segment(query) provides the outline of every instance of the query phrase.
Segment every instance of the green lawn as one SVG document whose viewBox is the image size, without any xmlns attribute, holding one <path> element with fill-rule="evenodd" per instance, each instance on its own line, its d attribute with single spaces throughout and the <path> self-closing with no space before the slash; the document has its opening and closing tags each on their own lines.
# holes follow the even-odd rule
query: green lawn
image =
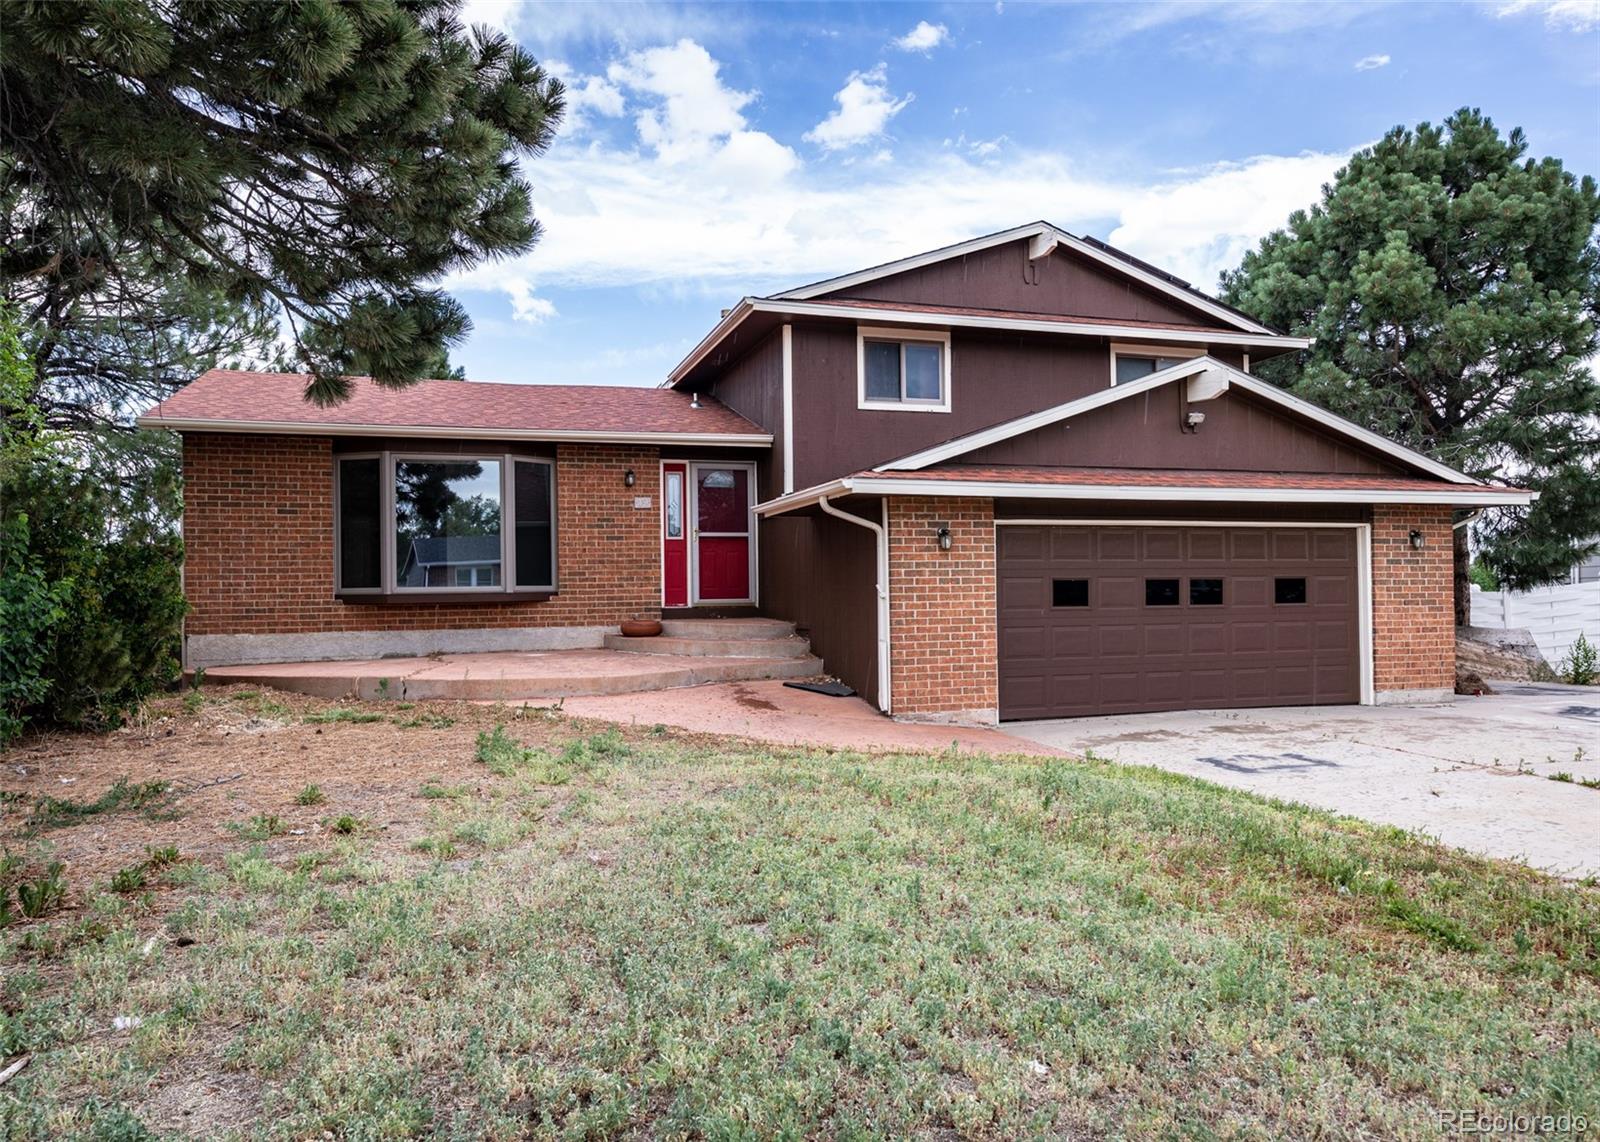
<svg viewBox="0 0 1600 1142">
<path fill-rule="evenodd" d="M 7 1136 L 133 1138 L 166 1130 L 245 1137 L 1436 1137 L 1438 1110 L 1559 1114 L 1600 1110 L 1600 901 L 1592 886 L 1567 885 L 1383 830 L 1153 772 L 1085 762 L 925 756 L 857 757 L 590 727 L 514 727 L 473 750 L 487 722 L 428 733 L 452 757 L 443 776 L 417 777 L 407 820 L 340 822 L 338 795 L 312 810 L 330 823 L 312 838 L 257 817 L 232 830 L 220 856 L 153 866 L 137 891 L 100 888 L 78 908 L 4 931 L 1 1050 L 33 1064 L 0 1090 Z M 291 730 L 361 748 L 362 733 L 400 731 L 342 718 Z M 7 840 L 17 850 L 138 816 L 132 809 Z"/>
</svg>

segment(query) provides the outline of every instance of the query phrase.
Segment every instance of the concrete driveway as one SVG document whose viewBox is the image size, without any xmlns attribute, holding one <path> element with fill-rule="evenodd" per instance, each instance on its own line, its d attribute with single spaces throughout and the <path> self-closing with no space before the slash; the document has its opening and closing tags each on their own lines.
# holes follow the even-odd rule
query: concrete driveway
<svg viewBox="0 0 1600 1142">
<path fill-rule="evenodd" d="M 1569 876 L 1600 875 L 1600 788 L 1584 788 L 1577 779 L 1600 780 L 1600 688 L 1506 682 L 1492 684 L 1498 693 L 1431 707 L 1325 707 L 1168 713 L 1004 724 L 1003 729 L 1018 737 L 1078 754 L 1088 751 L 1121 763 L 1152 765 L 1258 793 L 1425 833 L 1453 845 Z M 1572 775 L 1572 784 L 1549 779 L 1558 772 Z"/>
</svg>

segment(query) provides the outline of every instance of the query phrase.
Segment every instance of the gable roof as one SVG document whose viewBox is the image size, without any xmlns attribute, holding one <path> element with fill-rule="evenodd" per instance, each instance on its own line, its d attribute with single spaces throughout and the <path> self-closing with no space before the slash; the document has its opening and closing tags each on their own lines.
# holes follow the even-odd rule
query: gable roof
<svg viewBox="0 0 1600 1142">
<path fill-rule="evenodd" d="M 1307 348 L 1313 339 L 1282 334 L 1172 276 L 1098 240 L 1076 236 L 1042 220 L 764 297 L 744 296 L 669 374 L 662 388 L 694 383 L 703 365 L 714 368 L 742 354 L 789 317 L 816 317 L 878 321 L 893 324 L 963 327 L 1108 337 L 1146 337 L 1151 340 L 1234 346 L 1280 352 Z M 1029 242 L 1029 256 L 1042 259 L 1060 247 L 1219 321 L 1218 325 L 1114 319 L 824 296 L 865 283 L 1021 240 Z"/>
<path fill-rule="evenodd" d="M 281 434 L 458 437 L 542 441 L 638 442 L 770 446 L 773 436 L 717 401 L 667 389 L 594 385 L 546 385 L 424 380 L 403 388 L 382 387 L 367 377 L 354 378 L 350 400 L 322 408 L 303 399 L 308 375 L 216 369 L 210 370 L 136 420 L 139 427 L 202 432 L 247 432 Z"/>
<path fill-rule="evenodd" d="M 1114 385 L 1082 398 L 973 432 L 881 465 L 877 470 L 918 471 L 969 452 L 1063 421 L 1168 384 L 1182 381 L 1205 385 L 1208 396 L 1217 396 L 1231 385 L 1315 423 L 1325 429 L 1439 479 L 1458 484 L 1483 486 L 1482 482 L 1256 378 L 1210 356 L 1196 357 L 1130 382 Z"/>
<path fill-rule="evenodd" d="M 1078 237 L 1046 221 L 1039 221 L 820 281 L 773 295 L 774 299 L 807 300 L 868 282 L 1008 243 L 1029 239 L 1031 257 L 1044 257 L 1059 246 L 1069 250 L 1245 332 L 1273 335 L 1277 332 L 1176 277 L 1095 239 Z"/>
</svg>

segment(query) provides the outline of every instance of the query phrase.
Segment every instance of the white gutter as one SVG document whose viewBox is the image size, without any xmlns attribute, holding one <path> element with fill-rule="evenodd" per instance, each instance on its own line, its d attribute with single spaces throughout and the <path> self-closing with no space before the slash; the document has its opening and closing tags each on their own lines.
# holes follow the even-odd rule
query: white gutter
<svg viewBox="0 0 1600 1142">
<path fill-rule="evenodd" d="M 753 313 L 828 318 L 878 324 L 982 329 L 1128 339 L 1146 343 L 1211 344 L 1303 350 L 1314 343 L 1312 338 L 1265 333 L 1261 334 L 1217 329 L 1172 330 L 1140 325 L 1017 318 L 977 314 L 946 313 L 789 300 L 746 297 L 740 300 L 700 343 L 674 368 L 660 387 L 671 387 L 711 355 L 729 333 Z"/>
<path fill-rule="evenodd" d="M 354 436 L 487 439 L 544 442 L 667 444 L 714 446 L 771 447 L 773 435 L 765 433 L 719 433 L 517 429 L 488 427 L 417 425 L 395 425 L 225 420 L 144 416 L 135 420 L 136 427 L 186 432 L 251 433 L 278 435 Z"/>
<path fill-rule="evenodd" d="M 851 495 L 962 497 L 1067 500 L 1380 504 L 1443 504 L 1455 506 L 1528 506 L 1538 497 L 1538 492 L 1492 488 L 1484 485 L 1456 485 L 1437 490 L 1331 489 L 1298 489 L 1275 487 L 1240 487 L 1010 483 L 1002 481 L 879 478 L 851 477 L 757 504 L 756 513 L 765 516 L 802 508 L 829 496 Z"/>
<path fill-rule="evenodd" d="M 1314 343 L 1312 338 L 1202 328 L 1177 330 L 1144 325 L 1122 325 L 1110 322 L 1089 322 L 1008 317 L 985 314 L 939 312 L 814 302 L 747 299 L 750 311 L 804 316 L 827 317 L 902 325 L 923 325 L 1126 338 L 1141 340 L 1192 344 L 1196 343 L 1304 349 Z"/>
<path fill-rule="evenodd" d="M 835 508 L 825 494 L 817 497 L 816 504 L 824 513 L 872 531 L 875 535 L 877 578 L 876 590 L 877 607 L 878 707 L 886 714 L 892 714 L 889 634 L 890 616 L 888 536 L 884 526 Z"/>
</svg>

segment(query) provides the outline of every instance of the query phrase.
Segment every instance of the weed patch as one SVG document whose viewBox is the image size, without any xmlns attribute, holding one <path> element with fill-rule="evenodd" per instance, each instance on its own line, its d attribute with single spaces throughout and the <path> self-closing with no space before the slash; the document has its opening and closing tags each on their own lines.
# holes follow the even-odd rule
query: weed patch
<svg viewBox="0 0 1600 1142">
<path fill-rule="evenodd" d="M 52 797 L 38 798 L 28 822 L 29 828 L 36 832 L 70 826 L 90 817 L 122 811 L 140 811 L 150 814 L 158 814 L 170 805 L 172 798 L 170 783 L 163 781 L 133 783 L 124 777 L 117 780 L 107 791 L 94 801 L 88 802 Z"/>
</svg>

